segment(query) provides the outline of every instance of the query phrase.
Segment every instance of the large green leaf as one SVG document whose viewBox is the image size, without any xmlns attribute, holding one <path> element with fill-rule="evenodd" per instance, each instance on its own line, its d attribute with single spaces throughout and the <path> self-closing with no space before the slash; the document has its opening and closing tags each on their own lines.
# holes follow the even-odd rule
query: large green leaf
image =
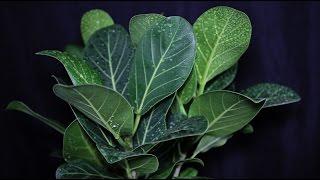
<svg viewBox="0 0 320 180">
<path fill-rule="evenodd" d="M 153 107 L 154 105 L 180 88 L 188 77 L 193 67 L 195 54 L 195 39 L 191 25 L 184 19 L 180 17 L 175 16 L 167 18 L 151 28 L 147 31 L 139 43 L 137 47 L 132 68 L 131 69 L 128 86 L 129 90 L 131 103 L 135 108 L 135 112 L 138 114 L 143 114 Z"/>
<path fill-rule="evenodd" d="M 104 81 L 105 86 L 106 86 L 122 94 L 123 94 L 127 86 L 129 73 L 133 56 L 133 49 L 131 41 L 129 35 L 123 27 L 119 25 L 113 25 L 101 29 L 92 35 L 87 44 L 84 50 L 84 54 L 85 58 L 91 65 L 93 67 L 99 72 Z"/>
<path fill-rule="evenodd" d="M 38 55 L 44 55 L 55 58 L 56 59 L 62 63 L 67 71 L 74 85 L 91 84 L 96 84 L 101 85 L 102 81 L 98 73 L 87 64 L 83 59 L 70 54 L 66 52 L 64 52 L 53 50 L 47 50 L 36 53 Z"/>
<path fill-rule="evenodd" d="M 53 89 L 55 94 L 59 97 L 67 102 L 76 108 L 83 113 L 88 117 L 93 120 L 97 123 L 109 130 L 117 140 L 120 139 L 120 136 L 131 136 L 133 129 L 133 113 L 131 107 L 127 101 L 118 93 L 110 89 L 101 86 L 95 85 L 68 86 L 58 84 L 53 87 Z"/>
<path fill-rule="evenodd" d="M 157 157 L 153 155 L 149 154 L 145 154 L 140 156 L 129 158 L 127 162 L 128 167 L 125 167 L 129 170 L 127 171 L 135 171 L 138 175 L 139 176 L 152 173 L 156 171 L 157 171 L 159 164 Z"/>
<path fill-rule="evenodd" d="M 177 114 L 166 116 L 173 101 L 173 97 L 171 97 L 166 99 L 157 106 L 153 108 L 153 110 L 146 115 L 141 121 L 134 139 L 134 147 L 140 147 L 147 144 L 155 144 L 161 142 L 184 137 L 197 135 L 201 134 L 206 131 L 207 126 L 207 122 L 204 118 L 200 117 L 194 117 L 189 119 L 183 115 Z"/>
<path fill-rule="evenodd" d="M 206 152 L 212 148 L 214 148 L 222 146 L 227 142 L 227 140 L 231 138 L 233 136 L 231 135 L 230 135 L 219 137 L 207 134 L 205 134 L 201 139 L 196 148 L 192 156 L 193 157 L 197 156 L 199 153 L 203 153 Z"/>
<path fill-rule="evenodd" d="M 160 14 L 157 14 L 151 13 L 149 14 L 141 14 L 133 16 L 130 20 L 129 25 L 129 30 L 132 41 L 135 46 L 137 45 L 142 38 L 145 33 L 152 27 L 158 23 L 166 18 L 166 17 Z"/>
<path fill-rule="evenodd" d="M 216 90 L 222 90 L 226 88 L 232 83 L 235 78 L 237 71 L 237 64 L 236 64 L 232 66 L 232 67 L 225 71 L 221 74 L 220 74 L 209 82 L 207 89 L 204 91 L 209 92 Z M 211 82 L 212 80 L 212 83 L 210 83 Z"/>
<path fill-rule="evenodd" d="M 27 106 L 27 105 L 20 101 L 13 101 L 9 103 L 6 108 L 8 110 L 14 110 L 23 112 L 32 116 L 38 119 L 49 126 L 61 133 L 64 134 L 65 130 L 65 126 L 60 123 L 54 120 L 46 118 L 39 114 L 35 112 Z"/>
<path fill-rule="evenodd" d="M 108 13 L 100 9 L 95 9 L 88 11 L 82 16 L 80 28 L 81 28 L 81 34 L 85 45 L 91 36 L 92 35 L 98 30 L 104 27 L 106 27 L 114 24 L 113 20 Z"/>
<path fill-rule="evenodd" d="M 115 179 L 122 178 L 107 170 L 106 168 L 100 167 L 82 160 L 75 160 L 64 164 L 58 167 L 56 171 L 56 178 L 59 179 Z"/>
<path fill-rule="evenodd" d="M 94 144 L 83 130 L 77 121 L 75 120 L 68 126 L 65 132 L 63 140 L 63 155 L 64 159 L 68 162 L 79 159 L 84 160 L 91 163 L 96 165 L 103 166 L 103 164 L 101 160 L 100 155 L 96 148 L 95 144 Z"/>
<path fill-rule="evenodd" d="M 288 87 L 282 85 L 269 83 L 261 83 L 253 86 L 247 89 L 243 92 L 242 93 L 252 98 L 257 101 L 259 101 L 266 98 L 266 102 L 263 108 L 268 107 L 283 105 L 300 101 L 300 97 L 295 91 Z"/>
<path fill-rule="evenodd" d="M 252 120 L 261 109 L 265 102 L 263 101 L 259 102 L 255 102 L 247 97 L 238 93 L 233 92 L 229 91 L 220 90 L 206 93 L 196 98 L 193 102 L 190 107 L 189 113 L 189 117 L 202 115 L 209 121 L 209 125 L 206 133 L 220 137 L 221 136 L 225 136 L 233 133 L 241 129 Z"/>
<path fill-rule="evenodd" d="M 206 83 L 217 75 L 228 69 L 237 62 L 241 55 L 245 52 L 249 45 L 252 30 L 250 20 L 246 14 L 233 8 L 223 6 L 219 6 L 210 9 L 205 12 L 198 18 L 194 24 L 194 30 L 197 41 L 197 51 L 196 64 L 195 66 L 197 71 L 199 83 L 202 89 L 199 91 L 203 92 L 203 89 Z"/>
<path fill-rule="evenodd" d="M 182 104 L 187 104 L 195 95 L 197 88 L 197 78 L 195 69 L 193 69 L 191 74 L 189 76 L 185 83 L 179 90 L 177 95 Z"/>
</svg>

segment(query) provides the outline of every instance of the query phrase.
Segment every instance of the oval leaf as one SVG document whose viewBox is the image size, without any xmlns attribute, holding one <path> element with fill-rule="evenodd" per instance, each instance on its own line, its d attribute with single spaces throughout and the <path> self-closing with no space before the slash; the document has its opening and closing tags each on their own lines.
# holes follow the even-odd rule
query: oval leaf
<svg viewBox="0 0 320 180">
<path fill-rule="evenodd" d="M 131 107 L 127 101 L 118 93 L 110 89 L 101 86 L 93 85 L 69 86 L 58 84 L 53 87 L 54 92 L 56 95 L 70 104 L 86 115 L 88 117 L 105 128 L 111 132 L 116 139 L 118 139 L 122 136 L 131 136 L 133 129 L 133 113 Z"/>
<path fill-rule="evenodd" d="M 36 53 L 38 55 L 44 55 L 55 58 L 56 59 L 62 63 L 67 71 L 74 85 L 91 84 L 96 84 L 101 85 L 102 81 L 100 77 L 97 72 L 88 65 L 83 59 L 70 54 L 66 52 L 64 52 L 53 50 L 47 50 Z"/>
<path fill-rule="evenodd" d="M 122 94 L 124 93 L 127 86 L 129 73 L 133 56 L 133 49 L 129 35 L 123 27 L 119 25 L 111 25 L 113 26 L 106 27 L 99 30 L 91 36 L 84 50 L 84 54 L 85 58 L 92 67 L 96 69 L 96 70 L 104 80 L 104 85 Z"/>
<path fill-rule="evenodd" d="M 263 101 L 256 103 L 252 100 L 245 96 L 234 92 L 220 90 L 222 91 L 215 91 L 201 95 L 194 100 L 190 107 L 189 116 L 203 116 L 209 121 L 209 125 L 206 133 L 217 136 L 225 136 L 233 133 L 241 129 L 252 120 L 261 109 L 265 102 Z"/>
<path fill-rule="evenodd" d="M 105 168 L 102 168 L 87 162 L 80 160 L 75 160 L 68 163 L 62 165 L 57 168 L 56 173 L 56 178 L 59 179 L 115 179 L 122 178 L 116 175 L 115 175 L 109 171 Z"/>
<path fill-rule="evenodd" d="M 191 74 L 189 76 L 184 85 L 179 89 L 178 93 L 178 97 L 180 100 L 182 104 L 187 104 L 195 95 L 197 88 L 197 78 L 195 69 L 193 69 Z"/>
<path fill-rule="evenodd" d="M 95 32 L 100 29 L 114 24 L 113 20 L 108 13 L 100 9 L 94 9 L 87 12 L 82 16 L 80 28 L 81 28 L 81 33 L 84 44 L 87 44 L 87 42 L 91 36 Z"/>
<path fill-rule="evenodd" d="M 195 53 L 195 40 L 191 25 L 184 19 L 180 17 L 175 16 L 169 17 L 158 23 L 159 24 L 148 30 L 139 43 L 135 54 L 133 66 L 131 69 L 129 80 L 129 90 L 131 103 L 135 108 L 135 112 L 138 114 L 144 114 L 157 103 L 174 92 L 181 87 L 191 72 L 194 61 Z"/>
<path fill-rule="evenodd" d="M 300 97 L 295 91 L 288 87 L 283 86 L 278 84 L 265 83 L 262 83 L 255 85 L 245 90 L 243 93 L 244 94 L 250 97 L 256 101 L 261 101 L 262 99 L 266 99 L 266 102 L 263 108 L 268 107 L 283 105 L 300 101 Z"/>
<path fill-rule="evenodd" d="M 27 106 L 27 105 L 20 101 L 13 101 L 9 103 L 6 108 L 8 110 L 14 110 L 23 112 L 32 116 L 38 119 L 49 126 L 61 133 L 64 134 L 65 130 L 65 127 L 60 123 L 54 120 L 46 118 L 39 114 L 35 112 Z"/>
<path fill-rule="evenodd" d="M 79 159 L 84 160 L 91 163 L 96 165 L 103 166 L 102 162 L 99 155 L 100 155 L 96 148 L 95 144 L 90 141 L 90 139 L 82 129 L 78 122 L 77 121 L 73 121 L 67 128 L 64 135 L 63 142 L 63 155 L 64 159 L 68 162 Z"/>
<path fill-rule="evenodd" d="M 139 174 L 137 175 L 139 176 L 152 173 L 156 171 L 157 171 L 159 164 L 157 157 L 153 155 L 149 154 L 144 154 L 146 155 L 143 155 L 135 157 L 128 159 L 128 166 L 130 167 L 127 167 L 129 171 L 134 171 Z"/>
<path fill-rule="evenodd" d="M 145 33 L 152 27 L 157 23 L 158 23 L 166 18 L 166 17 L 160 14 L 151 13 L 149 14 L 141 14 L 133 16 L 130 20 L 129 25 L 129 30 L 132 41 L 135 46 L 137 45 L 142 38 Z"/>
<path fill-rule="evenodd" d="M 237 71 L 237 63 L 230 68 L 221 74 L 220 74 L 209 82 L 208 82 L 208 87 L 206 88 L 206 92 L 209 92 L 217 90 L 222 90 L 226 88 L 232 83 L 235 78 Z M 212 83 L 209 83 L 211 82 L 212 80 Z"/>
<path fill-rule="evenodd" d="M 229 7 L 219 6 L 208 10 L 197 19 L 193 27 L 197 41 L 197 49 L 196 66 L 199 82 L 200 85 L 204 86 L 206 82 L 207 82 L 217 75 L 228 69 L 237 62 L 240 57 L 247 49 L 251 38 L 251 24 L 248 17 L 245 13 Z"/>
</svg>

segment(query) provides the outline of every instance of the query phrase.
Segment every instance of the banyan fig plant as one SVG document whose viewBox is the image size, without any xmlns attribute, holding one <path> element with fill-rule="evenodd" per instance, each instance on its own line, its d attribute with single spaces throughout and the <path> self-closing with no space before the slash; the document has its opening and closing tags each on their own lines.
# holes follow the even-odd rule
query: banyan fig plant
<svg viewBox="0 0 320 180">
<path fill-rule="evenodd" d="M 198 170 L 190 163 L 203 165 L 202 160 L 196 157 L 201 153 L 223 145 L 237 132 L 252 133 L 253 129 L 249 122 L 264 108 L 296 102 L 301 99 L 292 89 L 278 84 L 262 83 L 237 92 L 233 82 L 237 72 L 237 62 L 249 46 L 252 30 L 250 20 L 244 12 L 228 7 L 220 6 L 209 9 L 200 16 L 192 26 L 185 18 L 177 16 L 166 17 L 160 14 L 140 14 L 131 18 L 128 33 L 126 29 L 115 22 L 105 11 L 96 9 L 86 12 L 81 19 L 81 33 L 84 45 L 67 45 L 64 51 L 46 50 L 35 54 L 52 57 L 62 63 L 70 77 L 66 81 L 54 76 L 57 82 L 53 87 L 54 94 L 70 105 L 75 119 L 67 126 L 36 113 L 20 101 L 13 101 L 6 108 L 21 111 L 39 119 L 59 132 L 63 135 L 63 148 L 62 153 L 65 163 L 57 168 L 56 178 L 161 178 L 197 178 Z"/>
</svg>

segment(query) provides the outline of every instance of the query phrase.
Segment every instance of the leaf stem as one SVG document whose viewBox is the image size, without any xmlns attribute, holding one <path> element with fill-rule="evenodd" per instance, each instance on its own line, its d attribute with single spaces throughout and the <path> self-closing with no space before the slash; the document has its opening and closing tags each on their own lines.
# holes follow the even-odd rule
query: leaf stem
<svg viewBox="0 0 320 180">
<path fill-rule="evenodd" d="M 175 178 L 179 176 L 181 169 L 183 165 L 183 162 L 181 162 L 175 169 L 173 176 L 173 178 Z M 182 153 L 180 145 L 180 142 L 178 145 L 178 150 L 180 157 L 179 159 L 180 161 L 185 160 L 186 156 L 186 154 Z"/>
<path fill-rule="evenodd" d="M 203 94 L 206 83 L 204 82 L 205 83 L 200 83 L 199 89 L 198 92 L 198 96 L 202 95 Z"/>
<path fill-rule="evenodd" d="M 141 118 L 141 114 L 137 114 L 135 120 L 134 124 L 133 135 L 135 134 L 139 125 L 139 123 Z"/>
<path fill-rule="evenodd" d="M 184 115 L 187 115 L 186 111 L 182 102 L 181 101 L 179 96 L 177 95 L 176 94 L 176 99 L 179 107 L 179 111 Z"/>
<path fill-rule="evenodd" d="M 130 166 L 127 160 L 127 159 L 124 160 L 125 166 L 125 168 L 128 179 L 133 179 L 130 169 Z"/>
</svg>

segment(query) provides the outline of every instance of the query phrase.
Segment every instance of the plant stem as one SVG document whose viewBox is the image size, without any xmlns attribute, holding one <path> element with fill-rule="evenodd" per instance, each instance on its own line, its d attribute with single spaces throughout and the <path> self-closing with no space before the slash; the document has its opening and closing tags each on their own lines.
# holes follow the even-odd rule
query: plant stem
<svg viewBox="0 0 320 180">
<path fill-rule="evenodd" d="M 179 96 L 177 95 L 176 94 L 176 99 L 179 107 L 179 111 L 184 115 L 187 115 L 186 111 L 182 102 L 181 101 Z"/>
<path fill-rule="evenodd" d="M 173 176 L 173 178 L 175 178 L 179 176 L 181 169 L 183 165 L 183 162 L 181 162 L 175 169 Z M 182 161 L 180 160 L 185 160 L 186 156 L 187 155 L 181 152 L 180 142 L 178 145 L 178 151 L 180 156 L 179 160 Z"/>
<path fill-rule="evenodd" d="M 125 164 L 126 168 L 125 166 L 126 172 L 128 179 L 133 179 L 130 169 L 130 167 L 127 160 L 127 159 L 124 160 Z"/>
<path fill-rule="evenodd" d="M 203 94 L 206 83 L 204 82 L 205 83 L 200 83 L 199 89 L 198 92 L 198 96 L 202 95 Z"/>
<path fill-rule="evenodd" d="M 133 135 L 136 133 L 140 120 L 141 116 L 141 114 L 137 114 L 135 120 L 134 124 Z"/>
</svg>

